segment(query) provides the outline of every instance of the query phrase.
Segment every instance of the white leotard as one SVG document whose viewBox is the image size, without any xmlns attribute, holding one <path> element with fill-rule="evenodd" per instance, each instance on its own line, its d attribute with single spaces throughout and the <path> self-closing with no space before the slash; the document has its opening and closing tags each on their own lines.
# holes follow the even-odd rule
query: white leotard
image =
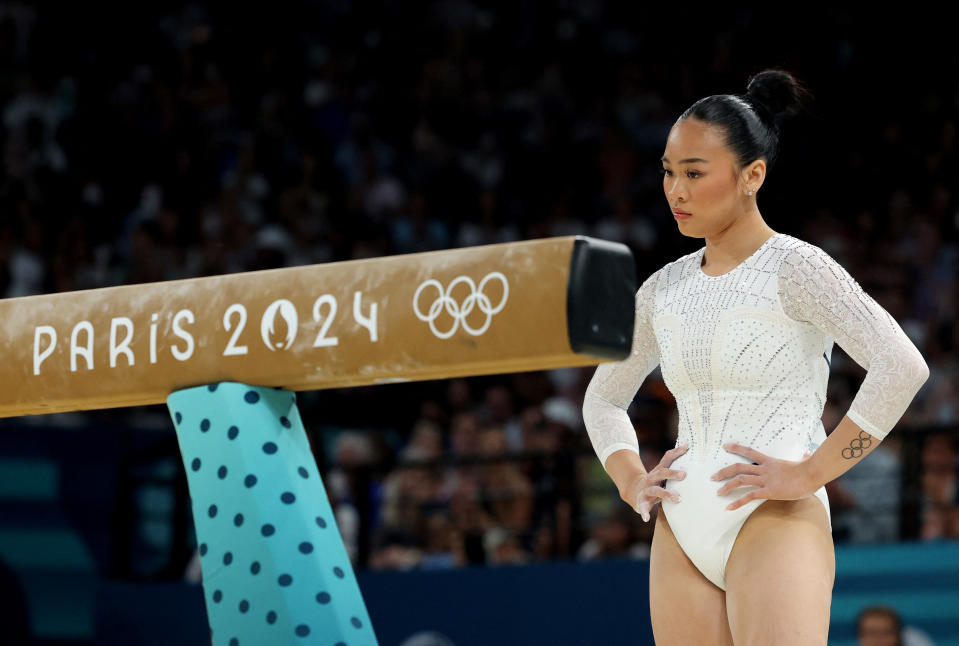
<svg viewBox="0 0 959 646">
<path fill-rule="evenodd" d="M 851 420 L 880 441 L 892 429 L 929 375 L 925 360 L 894 319 L 859 286 L 844 268 L 819 247 L 789 235 L 777 232 L 739 266 L 720 276 L 709 276 L 700 269 L 705 247 L 667 264 L 644 281 L 637 293 L 634 337 L 631 355 L 622 361 L 599 364 L 589 384 L 583 404 L 584 421 L 594 449 L 603 466 L 611 453 L 624 448 L 639 452 L 636 434 L 626 412 L 640 385 L 657 365 L 678 406 L 678 445 L 688 443 L 691 448 L 672 465 L 688 472 L 685 480 L 667 480 L 667 488 L 681 494 L 681 503 L 663 502 L 663 509 L 681 546 L 709 579 L 723 589 L 725 562 L 742 522 L 763 501 L 755 500 L 731 512 L 724 507 L 751 489 L 743 486 L 720 498 L 714 492 L 723 485 L 708 478 L 725 465 L 750 460 L 724 451 L 723 443 L 740 443 L 776 458 L 798 460 L 826 440 L 822 417 L 834 341 L 868 372 L 847 413 Z M 824 487 L 815 493 L 830 512 Z"/>
</svg>

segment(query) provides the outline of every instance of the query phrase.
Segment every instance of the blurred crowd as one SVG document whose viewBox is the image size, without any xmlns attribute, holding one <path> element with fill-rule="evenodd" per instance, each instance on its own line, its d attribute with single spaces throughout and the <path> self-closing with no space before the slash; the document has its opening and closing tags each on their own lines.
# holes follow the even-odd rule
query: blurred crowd
<svg viewBox="0 0 959 646">
<path fill-rule="evenodd" d="M 899 426 L 943 428 L 922 436 L 919 475 L 904 472 L 906 441 L 894 431 L 865 462 L 829 486 L 837 536 L 849 541 L 894 540 L 902 534 L 903 482 L 915 476 L 920 486 L 918 534 L 925 540 L 959 537 L 957 439 L 959 355 L 959 228 L 957 131 L 959 58 L 942 43 L 935 84 L 911 74 L 910 54 L 890 48 L 879 31 L 854 33 L 855 17 L 833 8 L 828 20 L 797 15 L 796 37 L 742 8 L 696 18 L 716 30 L 686 41 L 668 28 L 689 11 L 592 1 L 524 2 L 496 13 L 470 0 L 434 2 L 309 2 L 264 16 L 262 7 L 146 4 L 113 9 L 107 21 L 82 4 L 39 6 L 16 2 L 0 4 L 0 297 L 12 297 L 574 234 L 625 242 L 634 252 L 639 278 L 703 244 L 678 234 L 663 197 L 658 162 L 670 124 L 690 103 L 709 93 L 743 93 L 748 75 L 770 65 L 787 65 L 819 98 L 818 112 L 786 129 L 781 156 L 758 200 L 771 227 L 817 244 L 833 255 L 904 328 L 933 371 Z M 623 504 L 593 453 L 582 426 L 581 403 L 592 368 L 335 391 L 300 398 L 304 419 L 337 427 L 315 443 L 350 553 L 374 568 L 454 567 L 472 563 L 518 563 L 551 558 L 643 557 L 652 530 Z M 643 384 L 630 411 L 647 465 L 655 465 L 674 439 L 675 405 L 657 370 Z M 864 371 L 836 347 L 824 420 L 828 433 L 848 409 Z M 817 35 L 816 53 L 795 54 L 812 29 Z M 91 420 L 123 418 L 129 410 L 88 413 Z M 875 102 L 876 87 L 893 88 Z"/>
</svg>

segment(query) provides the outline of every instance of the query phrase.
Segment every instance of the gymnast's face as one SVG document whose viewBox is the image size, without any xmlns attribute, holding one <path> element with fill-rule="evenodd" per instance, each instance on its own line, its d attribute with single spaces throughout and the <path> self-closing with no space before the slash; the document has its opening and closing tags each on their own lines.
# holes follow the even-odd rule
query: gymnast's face
<svg viewBox="0 0 959 646">
<path fill-rule="evenodd" d="M 676 123 L 670 131 L 662 160 L 663 168 L 663 189 L 680 231 L 684 235 L 697 238 L 710 237 L 721 232 L 749 207 L 747 176 L 750 168 L 739 170 L 733 151 L 726 145 L 722 129 L 694 118 L 687 118 Z M 678 212 L 689 213 L 689 217 L 675 217 Z"/>
</svg>

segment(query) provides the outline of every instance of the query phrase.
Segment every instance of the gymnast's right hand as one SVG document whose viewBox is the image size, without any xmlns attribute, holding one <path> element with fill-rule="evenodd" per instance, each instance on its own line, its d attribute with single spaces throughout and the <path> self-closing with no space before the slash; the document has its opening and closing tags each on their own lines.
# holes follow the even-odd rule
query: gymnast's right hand
<svg viewBox="0 0 959 646">
<path fill-rule="evenodd" d="M 668 479 L 682 480 L 687 475 L 685 471 L 669 469 L 670 465 L 678 458 L 688 451 L 689 445 L 684 444 L 667 451 L 657 466 L 645 474 L 637 474 L 627 485 L 621 496 L 647 523 L 650 519 L 650 511 L 655 504 L 665 498 L 675 503 L 680 501 L 679 495 L 674 492 L 667 491 L 662 485 Z"/>
</svg>

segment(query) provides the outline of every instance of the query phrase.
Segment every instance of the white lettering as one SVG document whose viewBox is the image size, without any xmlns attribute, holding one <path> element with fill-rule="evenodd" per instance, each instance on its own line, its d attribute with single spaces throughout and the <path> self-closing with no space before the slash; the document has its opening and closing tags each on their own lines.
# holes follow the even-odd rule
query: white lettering
<svg viewBox="0 0 959 646">
<path fill-rule="evenodd" d="M 231 337 L 223 354 L 225 356 L 229 356 L 244 355 L 248 353 L 248 347 L 244 345 L 237 346 L 236 343 L 245 326 L 247 319 L 247 310 L 242 304 L 233 304 L 227 310 L 223 318 L 223 323 L 225 328 L 228 332 L 232 329 L 231 318 L 234 313 L 239 314 L 239 321 L 236 329 Z"/>
<path fill-rule="evenodd" d="M 321 347 L 334 346 L 338 345 L 338 337 L 325 338 L 334 318 L 337 310 L 337 302 L 334 296 L 329 294 L 325 294 L 318 298 L 313 307 L 313 317 L 316 322 L 320 323 L 322 319 L 321 312 L 321 308 L 324 304 L 329 306 L 330 311 L 324 322 L 312 347 Z"/>
<path fill-rule="evenodd" d="M 71 335 L 71 372 L 77 372 L 77 355 L 82 356 L 87 361 L 87 369 L 90 370 L 94 369 L 93 358 L 94 329 L 90 321 L 82 321 L 73 328 Z M 86 347 L 78 346 L 77 340 L 80 331 L 85 331 L 87 342 Z"/>
<path fill-rule="evenodd" d="M 189 310 L 181 310 L 173 317 L 173 333 L 178 337 L 186 341 L 187 346 L 186 350 L 181 350 L 175 346 L 171 346 L 171 353 L 178 361 L 186 361 L 193 355 L 194 349 L 194 340 L 192 335 L 180 326 L 181 319 L 187 320 L 185 321 L 191 324 L 195 322 L 194 314 Z"/>
<path fill-rule="evenodd" d="M 57 342 L 57 334 L 55 329 L 50 326 L 38 326 L 35 330 L 34 353 L 34 375 L 40 375 L 40 366 L 46 358 L 52 354 Z M 50 344 L 41 354 L 40 349 L 40 340 L 42 335 L 46 335 L 50 340 Z"/>
<path fill-rule="evenodd" d="M 135 363 L 134 355 L 129 346 L 133 336 L 133 325 L 132 320 L 126 317 L 116 317 L 111 320 L 110 341 L 110 368 L 116 367 L 117 363 L 117 357 L 122 353 L 127 357 L 129 366 L 133 366 Z M 122 326 L 126 329 L 126 336 L 118 346 L 116 341 L 117 337 L 117 329 Z"/>
<path fill-rule="evenodd" d="M 150 336 L 150 363 L 154 365 L 157 361 L 156 336 L 157 330 L 158 312 L 151 315 Z"/>
<path fill-rule="evenodd" d="M 361 311 L 362 292 L 356 291 L 354 294 L 353 312 L 355 321 L 363 327 L 367 328 L 370 332 L 370 337 L 372 342 L 377 342 L 378 338 L 377 331 L 377 303 L 373 302 L 370 306 L 370 313 L 369 317 L 365 317 Z"/>
</svg>

